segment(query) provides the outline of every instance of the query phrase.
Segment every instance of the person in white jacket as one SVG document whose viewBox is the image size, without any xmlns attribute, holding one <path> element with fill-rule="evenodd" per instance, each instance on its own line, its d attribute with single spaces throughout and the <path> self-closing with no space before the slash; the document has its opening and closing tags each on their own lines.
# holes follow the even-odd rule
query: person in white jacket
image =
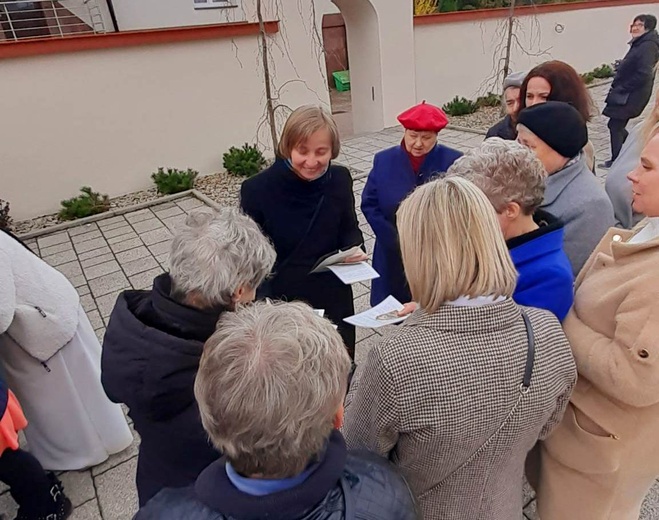
<svg viewBox="0 0 659 520">
<path fill-rule="evenodd" d="M 101 463 L 111 455 L 127 448 L 132 443 L 132 435 L 119 405 L 110 402 L 105 394 L 100 381 L 101 346 L 81 305 L 78 293 L 65 276 L 35 255 L 18 239 L 9 233 L 0 231 L 0 368 L 21 403 L 29 423 L 25 433 L 30 452 L 49 470 L 78 470 Z"/>
</svg>

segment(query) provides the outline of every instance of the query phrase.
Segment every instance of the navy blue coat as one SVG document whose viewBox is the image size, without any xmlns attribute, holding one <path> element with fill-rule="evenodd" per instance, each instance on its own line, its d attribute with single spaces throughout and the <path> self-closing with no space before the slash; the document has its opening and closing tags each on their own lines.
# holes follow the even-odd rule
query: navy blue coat
<svg viewBox="0 0 659 520">
<path fill-rule="evenodd" d="M 141 437 L 137 466 L 136 482 L 140 506 L 166 487 L 183 487 L 192 484 L 203 469 L 220 457 L 220 453 L 212 446 L 202 426 L 193 388 L 204 344 L 215 330 L 221 310 L 203 310 L 192 308 L 172 298 L 170 274 L 163 274 L 155 278 L 152 291 L 126 291 L 120 294 L 110 318 L 103 344 L 101 364 L 101 380 L 107 396 L 114 402 L 127 404 L 135 429 Z"/>
<path fill-rule="evenodd" d="M 545 309 L 551 312 L 561 321 L 565 318 L 573 303 L 573 285 L 574 281 L 571 264 L 563 249 L 564 231 L 562 223 L 555 217 L 538 209 L 534 215 L 534 219 L 541 226 L 537 230 L 509 240 L 507 243 L 512 260 L 519 274 L 518 282 L 513 297 L 514 301 L 520 305 Z"/>
<path fill-rule="evenodd" d="M 330 438 L 325 456 L 315 471 L 301 484 L 291 489 L 262 496 L 252 496 L 238 490 L 227 478 L 224 459 L 215 462 L 202 472 L 193 487 L 163 491 L 138 512 L 134 520 L 257 520 L 261 519 L 278 520 L 411 520 L 419 518 L 410 489 L 392 464 L 376 455 L 368 453 L 348 453 L 342 435 L 335 430 Z"/>
<path fill-rule="evenodd" d="M 373 166 L 362 194 L 361 209 L 374 232 L 376 239 L 373 260 L 373 266 L 381 277 L 372 281 L 371 305 L 376 305 L 391 294 L 402 303 L 411 301 L 411 297 L 402 264 L 395 218 L 395 214 L 401 202 L 418 186 L 423 184 L 439 173 L 445 173 L 455 160 L 462 156 L 461 152 L 439 144 L 427 155 L 418 174 L 414 173 L 407 153 L 403 146 L 396 146 L 375 154 Z"/>
</svg>

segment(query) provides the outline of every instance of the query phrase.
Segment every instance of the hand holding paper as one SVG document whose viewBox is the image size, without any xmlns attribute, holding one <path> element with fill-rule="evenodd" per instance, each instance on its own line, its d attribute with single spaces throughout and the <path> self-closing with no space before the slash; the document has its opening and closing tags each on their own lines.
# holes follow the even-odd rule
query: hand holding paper
<svg viewBox="0 0 659 520">
<path fill-rule="evenodd" d="M 392 296 L 390 296 L 378 305 L 368 310 L 353 316 L 344 319 L 345 322 L 359 327 L 368 328 L 378 328 L 387 325 L 399 323 L 405 320 L 407 316 L 402 317 L 398 316 L 399 311 L 403 310 L 404 306 Z"/>
</svg>

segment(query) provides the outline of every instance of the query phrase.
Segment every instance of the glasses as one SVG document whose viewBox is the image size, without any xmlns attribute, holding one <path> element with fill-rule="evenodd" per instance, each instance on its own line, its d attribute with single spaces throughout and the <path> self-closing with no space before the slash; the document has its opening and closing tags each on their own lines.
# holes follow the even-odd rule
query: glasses
<svg viewBox="0 0 659 520">
<path fill-rule="evenodd" d="M 638 22 L 630 25 L 630 28 L 634 28 L 636 27 L 640 28 L 645 29 L 645 26 L 643 22 Z"/>
</svg>

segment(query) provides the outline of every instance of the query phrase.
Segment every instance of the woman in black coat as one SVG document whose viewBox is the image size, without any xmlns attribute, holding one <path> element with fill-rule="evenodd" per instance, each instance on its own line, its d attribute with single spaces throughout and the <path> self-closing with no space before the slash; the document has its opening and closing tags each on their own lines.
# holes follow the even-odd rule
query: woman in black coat
<svg viewBox="0 0 659 520">
<path fill-rule="evenodd" d="M 617 71 L 606 100 L 606 105 L 603 114 L 609 118 L 608 127 L 610 131 L 612 156 L 610 160 L 604 163 L 604 167 L 610 167 L 617 157 L 628 134 L 626 127 L 629 120 L 639 116 L 643 111 L 651 96 L 654 82 L 654 69 L 659 59 L 659 36 L 656 30 L 657 20 L 655 16 L 647 14 L 636 16 L 630 28 L 631 40 L 630 49 L 618 66 Z"/>
<path fill-rule="evenodd" d="M 335 252 L 364 244 L 357 220 L 351 175 L 345 167 L 331 164 L 331 160 L 337 157 L 340 147 L 337 127 L 331 116 L 320 107 L 306 106 L 294 111 L 286 122 L 278 149 L 277 159 L 271 167 L 244 182 L 241 189 L 241 206 L 244 212 L 254 219 L 273 243 L 278 257 L 272 275 L 258 295 L 279 299 L 304 301 L 317 309 L 324 309 L 326 316 L 336 324 L 350 354 L 354 359 L 355 329 L 342 320 L 354 313 L 352 287 L 341 282 L 332 272 L 309 274 L 320 259 Z M 367 255 L 361 253 L 347 260 L 353 262 L 365 260 Z"/>
</svg>

